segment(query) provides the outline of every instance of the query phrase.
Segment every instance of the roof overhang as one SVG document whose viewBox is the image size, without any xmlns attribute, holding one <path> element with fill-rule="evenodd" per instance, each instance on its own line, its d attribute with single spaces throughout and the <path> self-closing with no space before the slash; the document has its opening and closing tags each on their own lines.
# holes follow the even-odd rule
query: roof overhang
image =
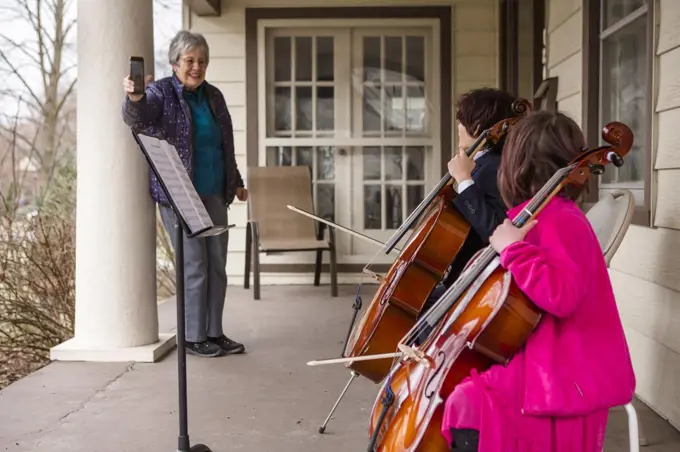
<svg viewBox="0 0 680 452">
<path fill-rule="evenodd" d="M 192 12 L 198 16 L 221 16 L 221 0 L 183 0 L 183 2 Z"/>
</svg>

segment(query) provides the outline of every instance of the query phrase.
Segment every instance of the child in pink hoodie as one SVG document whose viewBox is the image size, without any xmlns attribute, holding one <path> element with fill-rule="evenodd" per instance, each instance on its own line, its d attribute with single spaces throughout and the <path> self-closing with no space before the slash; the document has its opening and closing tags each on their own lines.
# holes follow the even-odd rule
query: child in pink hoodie
<svg viewBox="0 0 680 452">
<path fill-rule="evenodd" d="M 497 228 L 490 239 L 491 245 L 500 253 L 501 265 L 511 272 L 517 285 L 545 314 L 521 351 L 506 365 L 496 365 L 481 374 L 474 373 L 460 384 L 446 400 L 442 431 L 452 451 L 505 452 L 602 452 L 609 408 L 629 403 L 634 396 L 635 378 L 627 345 L 603 254 L 589 221 L 576 204 L 581 189 L 568 186 L 551 200 L 536 217 L 521 228 L 517 228 L 508 220 Z M 509 208 L 508 217 L 513 219 L 556 171 L 580 153 L 585 144 L 581 129 L 564 114 L 538 111 L 521 120 L 508 135 L 499 172 L 499 189 Z"/>
</svg>

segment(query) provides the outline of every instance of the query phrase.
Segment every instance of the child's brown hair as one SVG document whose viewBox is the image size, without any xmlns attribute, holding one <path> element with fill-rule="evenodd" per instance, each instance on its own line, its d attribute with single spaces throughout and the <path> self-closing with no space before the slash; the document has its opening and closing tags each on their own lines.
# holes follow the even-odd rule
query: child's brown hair
<svg viewBox="0 0 680 452">
<path fill-rule="evenodd" d="M 549 179 L 561 168 L 565 166 L 574 158 L 584 151 L 585 141 L 582 131 L 574 121 L 563 113 L 542 111 L 535 111 L 519 121 L 507 135 L 498 176 L 500 193 L 507 206 L 513 207 L 532 198 Z M 576 201 L 585 188 L 568 185 L 562 190 L 561 195 Z"/>
<path fill-rule="evenodd" d="M 501 120 L 519 115 L 512 108 L 517 98 L 506 92 L 493 88 L 479 88 L 470 91 L 460 96 L 456 103 L 456 118 L 463 126 L 471 137 L 476 137 L 483 131 L 488 129 Z"/>
</svg>

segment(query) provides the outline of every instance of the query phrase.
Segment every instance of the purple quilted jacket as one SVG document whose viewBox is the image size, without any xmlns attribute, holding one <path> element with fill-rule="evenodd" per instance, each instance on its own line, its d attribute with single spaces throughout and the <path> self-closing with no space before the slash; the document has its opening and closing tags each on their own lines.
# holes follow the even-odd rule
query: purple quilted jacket
<svg viewBox="0 0 680 452">
<path fill-rule="evenodd" d="M 177 77 L 173 75 L 153 82 L 148 85 L 144 96 L 139 102 L 133 102 L 126 95 L 122 111 L 124 121 L 133 131 L 167 141 L 175 147 L 189 175 L 193 179 L 192 123 L 190 110 L 182 95 L 183 86 Z M 235 159 L 232 122 L 223 94 L 214 86 L 204 81 L 207 96 L 213 112 L 221 128 L 227 173 L 225 196 L 227 206 L 233 201 L 237 187 L 243 187 L 244 184 Z M 160 184 L 152 170 L 150 168 L 150 193 L 155 202 L 168 206 L 169 202 Z"/>
</svg>

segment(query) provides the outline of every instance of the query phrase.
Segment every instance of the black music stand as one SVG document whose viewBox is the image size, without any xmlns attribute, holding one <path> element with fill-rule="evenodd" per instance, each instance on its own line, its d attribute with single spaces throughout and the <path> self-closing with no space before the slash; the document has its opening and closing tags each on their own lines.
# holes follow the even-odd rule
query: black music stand
<svg viewBox="0 0 680 452">
<path fill-rule="evenodd" d="M 176 281 L 177 320 L 178 378 L 179 400 L 179 431 L 177 452 L 212 452 L 208 446 L 201 444 L 191 446 L 188 431 L 187 387 L 185 339 L 183 236 L 185 232 L 189 238 L 219 235 L 230 229 L 233 225 L 214 225 L 191 181 L 179 157 L 175 147 L 163 140 L 133 132 L 133 136 L 137 142 L 164 191 L 176 216 L 175 231 L 175 259 Z"/>
</svg>

